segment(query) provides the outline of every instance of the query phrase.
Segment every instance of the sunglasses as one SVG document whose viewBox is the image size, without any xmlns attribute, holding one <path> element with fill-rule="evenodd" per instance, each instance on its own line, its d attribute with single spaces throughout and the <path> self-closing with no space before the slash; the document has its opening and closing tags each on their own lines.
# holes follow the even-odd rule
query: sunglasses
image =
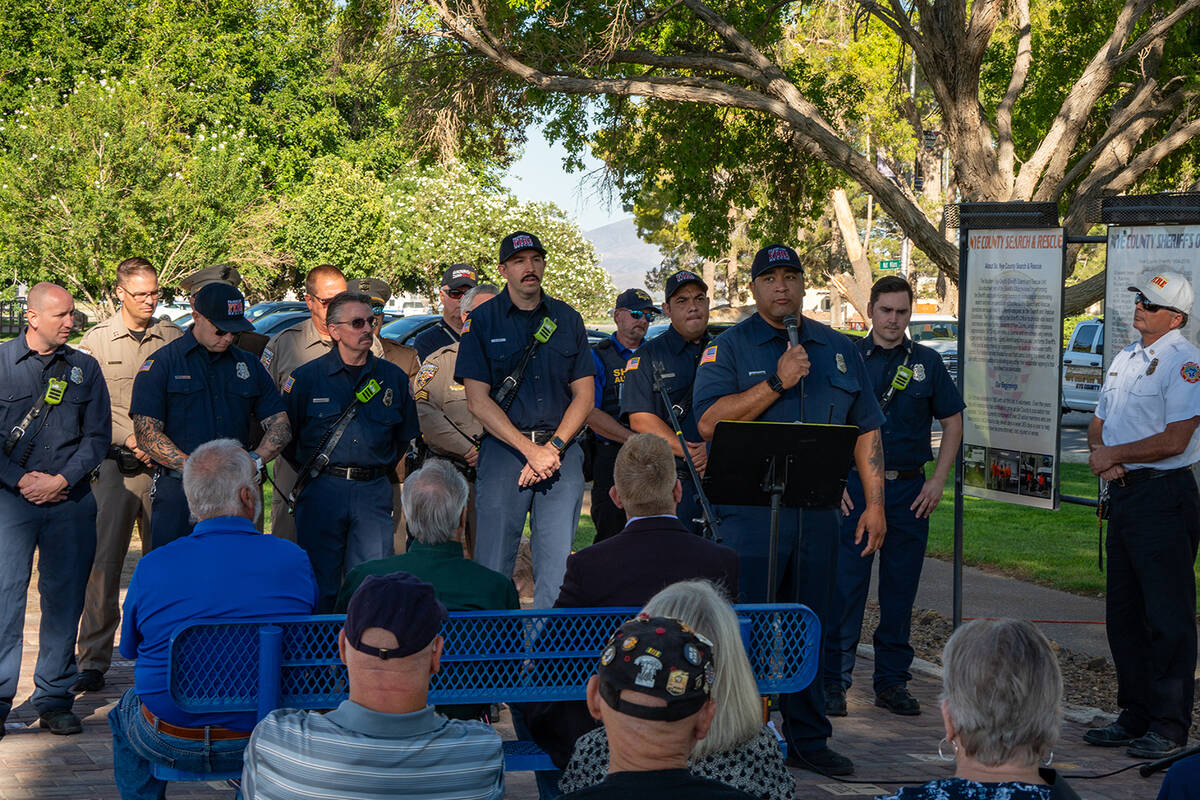
<svg viewBox="0 0 1200 800">
<path fill-rule="evenodd" d="M 447 296 L 454 299 L 461 299 L 465 295 L 468 290 L 464 288 L 459 288 L 455 289 L 444 290 Z"/>
<path fill-rule="evenodd" d="M 632 310 L 626 309 L 628 314 L 635 320 L 640 320 L 644 318 L 651 319 L 654 315 L 652 311 L 644 310 Z"/>
<path fill-rule="evenodd" d="M 356 330 L 361 330 L 365 327 L 369 327 L 374 328 L 377 322 L 374 317 L 363 318 L 363 317 L 340 321 L 331 324 L 349 325 Z"/>
<path fill-rule="evenodd" d="M 230 332 L 222 330 L 218 328 L 214 330 L 217 337 L 222 337 L 229 336 L 231 337 L 237 335 L 233 332 Z"/>
<path fill-rule="evenodd" d="M 1135 296 L 1135 304 L 1140 304 L 1147 313 L 1156 313 L 1161 310 L 1165 309 L 1176 313 L 1180 313 L 1175 309 L 1165 305 L 1151 303 L 1141 292 L 1137 292 Z"/>
<path fill-rule="evenodd" d="M 371 305 L 372 314 L 376 316 L 382 316 L 384 313 L 384 307 L 381 305 Z"/>
<path fill-rule="evenodd" d="M 335 297 L 325 298 L 321 298 L 311 294 L 306 295 L 321 304 L 321 306 L 327 308 L 329 304 Z"/>
</svg>

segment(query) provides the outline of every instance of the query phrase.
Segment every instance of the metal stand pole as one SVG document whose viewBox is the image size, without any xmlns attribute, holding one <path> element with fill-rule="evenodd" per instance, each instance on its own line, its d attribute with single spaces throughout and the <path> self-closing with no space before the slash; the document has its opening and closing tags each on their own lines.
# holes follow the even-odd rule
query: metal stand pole
<svg viewBox="0 0 1200 800">
<path fill-rule="evenodd" d="M 953 626 L 956 630 L 962 623 L 962 580 L 964 521 L 964 503 L 963 488 L 965 467 L 963 456 L 964 443 L 960 443 L 960 450 L 955 462 L 953 589 Z M 967 314 L 966 278 L 968 247 L 968 230 L 960 224 L 959 237 L 958 315 L 958 356 L 957 379 L 958 387 L 961 394 L 965 383 L 965 367 L 966 361 L 964 349 Z"/>
</svg>

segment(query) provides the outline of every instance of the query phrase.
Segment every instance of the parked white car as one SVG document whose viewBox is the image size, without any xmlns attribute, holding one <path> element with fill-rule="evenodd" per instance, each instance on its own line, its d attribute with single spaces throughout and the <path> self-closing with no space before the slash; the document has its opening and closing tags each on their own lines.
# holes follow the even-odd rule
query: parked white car
<svg viewBox="0 0 1200 800">
<path fill-rule="evenodd" d="M 957 380 L 958 350 L 958 319 L 951 315 L 927 314 L 912 314 L 909 325 L 909 335 L 912 340 L 927 346 L 936 351 L 942 359 L 952 379 Z"/>
<path fill-rule="evenodd" d="M 1062 391 L 1062 405 L 1064 413 L 1071 411 L 1094 412 L 1097 407 L 1103 376 L 1104 319 L 1094 318 L 1080 321 L 1074 329 L 1063 356 Z"/>
<path fill-rule="evenodd" d="M 154 315 L 158 319 L 170 321 L 174 321 L 179 318 L 192 313 L 191 304 L 183 300 L 170 303 L 159 303 L 155 310 Z"/>
</svg>

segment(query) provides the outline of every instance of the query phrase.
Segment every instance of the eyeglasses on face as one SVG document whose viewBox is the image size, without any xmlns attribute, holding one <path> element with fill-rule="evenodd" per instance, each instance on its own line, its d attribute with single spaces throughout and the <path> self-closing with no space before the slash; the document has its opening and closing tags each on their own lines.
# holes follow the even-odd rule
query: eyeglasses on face
<svg viewBox="0 0 1200 800">
<path fill-rule="evenodd" d="M 335 297 L 323 298 L 318 297 L 312 294 L 307 294 L 307 297 L 319 303 L 323 307 L 327 308 L 329 304 Z"/>
<path fill-rule="evenodd" d="M 1156 313 L 1161 310 L 1165 309 L 1176 313 L 1180 313 L 1176 309 L 1163 305 L 1150 302 L 1141 292 L 1137 292 L 1135 296 L 1135 304 L 1140 304 L 1147 313 Z"/>
<path fill-rule="evenodd" d="M 338 321 L 329 324 L 348 325 L 357 330 L 361 330 L 365 327 L 369 327 L 374 328 L 377 322 L 376 317 L 360 317 L 352 319 Z"/>
<path fill-rule="evenodd" d="M 157 300 L 161 294 L 161 290 L 157 289 L 152 291 L 142 292 L 130 292 L 122 286 L 116 287 L 133 302 L 138 303 L 148 300 Z"/>
</svg>

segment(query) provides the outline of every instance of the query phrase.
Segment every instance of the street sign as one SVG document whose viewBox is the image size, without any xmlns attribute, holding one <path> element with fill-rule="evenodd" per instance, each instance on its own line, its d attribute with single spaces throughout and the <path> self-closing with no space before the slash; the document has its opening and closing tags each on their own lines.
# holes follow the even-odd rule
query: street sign
<svg viewBox="0 0 1200 800">
<path fill-rule="evenodd" d="M 888 259 L 886 260 L 881 260 L 879 268 L 882 270 L 899 270 L 901 266 L 901 259 Z"/>
</svg>

